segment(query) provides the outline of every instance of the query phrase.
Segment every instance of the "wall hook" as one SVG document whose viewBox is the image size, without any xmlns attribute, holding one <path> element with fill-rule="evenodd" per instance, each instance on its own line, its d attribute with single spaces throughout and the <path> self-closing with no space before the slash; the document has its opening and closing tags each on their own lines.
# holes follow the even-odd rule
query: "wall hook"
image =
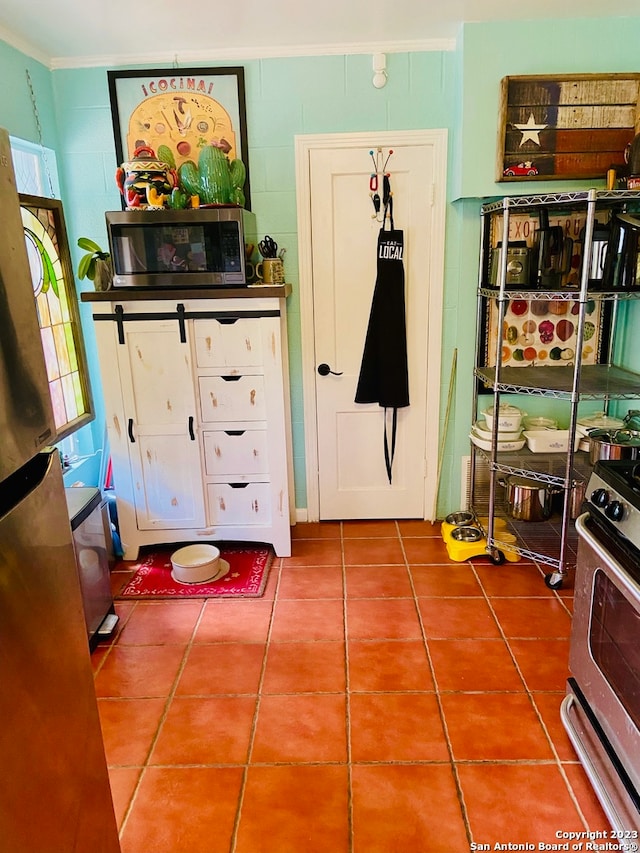
<svg viewBox="0 0 640 853">
<path fill-rule="evenodd" d="M 369 153 L 373 163 L 374 171 L 370 173 L 369 185 L 370 195 L 374 208 L 374 213 L 371 218 L 380 222 L 384 222 L 384 214 L 381 218 L 381 209 L 382 205 L 379 190 L 381 180 L 386 194 L 389 194 L 389 182 L 390 174 L 386 171 L 389 160 L 393 153 L 393 149 L 389 149 L 385 160 L 382 148 L 378 147 L 375 151 L 372 148 Z"/>
</svg>

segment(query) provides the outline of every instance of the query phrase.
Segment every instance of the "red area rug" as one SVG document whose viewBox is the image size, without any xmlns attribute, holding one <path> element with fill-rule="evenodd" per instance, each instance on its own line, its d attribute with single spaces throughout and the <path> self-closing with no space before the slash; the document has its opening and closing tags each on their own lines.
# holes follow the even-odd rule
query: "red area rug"
<svg viewBox="0 0 640 853">
<path fill-rule="evenodd" d="M 227 574 L 212 582 L 185 584 L 175 581 L 172 576 L 171 556 L 181 545 L 156 547 L 142 552 L 137 562 L 121 561 L 114 567 L 114 571 L 136 571 L 134 575 L 114 597 L 118 599 L 147 598 L 151 599 L 259 597 L 263 595 L 273 554 L 271 546 L 215 543 L 220 551 L 220 559 L 229 562 L 229 570 Z"/>
</svg>

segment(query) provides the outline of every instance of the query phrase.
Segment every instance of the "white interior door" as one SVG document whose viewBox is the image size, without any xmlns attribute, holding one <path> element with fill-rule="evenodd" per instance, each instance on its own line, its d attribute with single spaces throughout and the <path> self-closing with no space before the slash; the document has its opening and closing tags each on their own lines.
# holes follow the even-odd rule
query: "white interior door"
<svg viewBox="0 0 640 853">
<path fill-rule="evenodd" d="M 315 403 L 314 421 L 306 426 L 315 430 L 315 440 L 307 441 L 307 456 L 317 450 L 317 517 L 322 519 L 355 518 L 422 518 L 431 516 L 437 463 L 443 230 L 437 220 L 436 198 L 444 195 L 443 152 L 432 142 L 401 141 L 402 134 L 393 134 L 393 144 L 374 134 L 363 144 L 356 138 L 348 144 L 308 146 L 308 190 L 310 249 L 308 258 L 300 257 L 303 282 L 307 263 L 313 319 L 313 377 L 306 375 L 306 392 L 312 392 Z M 355 404 L 354 399 L 375 283 L 377 238 L 381 223 L 376 220 L 368 184 L 373 165 L 369 152 L 377 144 L 394 150 L 387 164 L 393 195 L 395 227 L 403 230 L 410 407 L 398 410 L 397 440 L 391 485 L 388 480 L 384 455 L 384 410 L 376 404 Z M 309 492 L 310 521 L 315 516 L 314 482 L 312 477 Z M 333 372 L 323 376 L 316 371 L 320 364 L 328 365 Z M 311 415 L 305 407 L 305 421 Z"/>
</svg>

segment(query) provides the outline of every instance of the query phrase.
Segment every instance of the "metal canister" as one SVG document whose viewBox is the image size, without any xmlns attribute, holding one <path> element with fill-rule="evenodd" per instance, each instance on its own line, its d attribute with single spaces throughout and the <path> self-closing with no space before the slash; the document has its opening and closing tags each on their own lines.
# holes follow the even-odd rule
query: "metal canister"
<svg viewBox="0 0 640 853">
<path fill-rule="evenodd" d="M 505 284 L 510 286 L 517 285 L 525 287 L 530 284 L 529 267 L 529 250 L 525 243 L 516 243 L 507 245 L 507 263 Z M 492 250 L 491 257 L 490 282 L 492 286 L 498 286 L 502 251 L 502 243 L 498 243 L 497 247 Z"/>
</svg>

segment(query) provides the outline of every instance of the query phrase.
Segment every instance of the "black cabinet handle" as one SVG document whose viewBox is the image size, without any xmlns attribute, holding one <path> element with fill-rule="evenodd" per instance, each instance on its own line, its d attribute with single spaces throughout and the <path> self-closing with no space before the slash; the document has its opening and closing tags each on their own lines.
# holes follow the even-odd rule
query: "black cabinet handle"
<svg viewBox="0 0 640 853">
<path fill-rule="evenodd" d="M 193 442 L 195 440 L 195 436 L 193 426 L 194 428 L 194 417 L 190 416 L 188 420 L 188 429 L 190 438 Z"/>
<path fill-rule="evenodd" d="M 217 317 L 219 318 L 216 318 L 219 324 L 224 325 L 231 325 L 235 324 L 238 320 L 239 318 L 235 317 L 223 318 Z"/>
<path fill-rule="evenodd" d="M 131 443 L 135 443 L 135 438 L 133 432 L 133 419 L 130 418 L 128 421 L 128 432 L 129 438 Z"/>
<path fill-rule="evenodd" d="M 230 436 L 242 436 L 245 432 L 245 430 L 225 430 L 224 433 Z"/>
<path fill-rule="evenodd" d="M 178 318 L 179 329 L 180 343 L 186 343 L 185 311 L 185 307 L 184 304 L 178 303 L 176 306 L 176 310 Z"/>
<path fill-rule="evenodd" d="M 241 483 L 228 483 L 229 486 L 234 489 L 242 489 L 246 488 L 250 484 L 248 483 L 243 483 L 239 482 Z"/>
<path fill-rule="evenodd" d="M 239 375 L 224 375 L 220 377 L 220 378 L 227 382 L 232 382 L 239 381 L 242 377 Z"/>
</svg>

